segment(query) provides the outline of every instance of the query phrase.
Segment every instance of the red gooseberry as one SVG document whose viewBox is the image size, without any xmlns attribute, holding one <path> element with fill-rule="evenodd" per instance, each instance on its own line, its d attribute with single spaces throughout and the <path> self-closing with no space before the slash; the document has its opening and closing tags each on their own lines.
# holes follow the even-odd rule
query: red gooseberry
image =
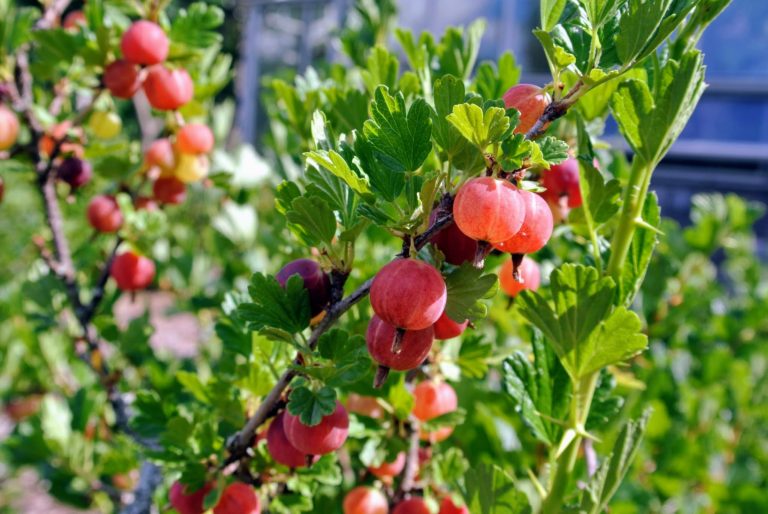
<svg viewBox="0 0 768 514">
<path fill-rule="evenodd" d="M 140 20 L 133 23 L 124 33 L 121 40 L 121 48 L 124 58 L 131 63 L 142 65 L 153 65 L 164 61 L 168 55 L 169 49 L 169 40 L 162 28 L 156 23 L 146 20 Z"/>
<path fill-rule="evenodd" d="M 433 329 L 431 326 L 421 330 L 413 330 L 405 331 L 397 351 L 393 347 L 397 329 L 393 326 L 384 322 L 379 316 L 375 315 L 370 320 L 366 334 L 366 346 L 373 360 L 382 365 L 398 371 L 403 371 L 416 368 L 425 360 L 431 348 L 434 337 Z"/>
<path fill-rule="evenodd" d="M 460 265 L 465 262 L 473 262 L 477 249 L 477 241 L 465 235 L 458 227 L 455 223 L 451 223 L 431 238 L 431 243 L 437 247 L 443 254 L 446 262 L 455 265 Z M 436 216 L 436 210 L 430 216 L 430 224 L 434 223 Z"/>
<path fill-rule="evenodd" d="M 87 20 L 85 14 L 80 10 L 75 10 L 67 14 L 63 20 L 62 25 L 65 30 L 75 31 L 80 27 L 87 27 Z"/>
<path fill-rule="evenodd" d="M 145 196 L 138 196 L 134 202 L 134 206 L 136 210 L 145 210 L 150 212 L 157 211 L 159 207 L 153 198 Z"/>
<path fill-rule="evenodd" d="M 579 182 L 579 164 L 577 158 L 570 157 L 558 165 L 554 165 L 548 170 L 543 170 L 541 177 L 541 184 L 547 188 L 547 199 L 556 200 L 556 198 L 564 195 L 568 197 L 568 208 L 575 208 L 581 206 L 582 200 Z"/>
<path fill-rule="evenodd" d="M 210 128 L 204 124 L 195 123 L 186 125 L 179 130 L 176 135 L 176 142 L 177 148 L 181 153 L 196 154 L 201 154 L 210 152 L 213 148 L 214 144 L 214 137 Z"/>
<path fill-rule="evenodd" d="M 554 219 L 551 209 L 545 199 L 539 195 L 528 191 L 521 190 L 520 192 L 525 208 L 525 215 L 523 223 L 519 231 L 511 238 L 503 242 L 493 245 L 499 250 L 515 254 L 532 253 L 542 248 L 548 241 L 552 233 L 554 225 Z"/>
<path fill-rule="evenodd" d="M 503 98 L 506 108 L 514 108 L 520 112 L 520 119 L 518 124 L 514 131 L 516 133 L 526 133 L 535 125 L 536 121 L 540 118 L 551 101 L 549 95 L 540 87 L 530 84 L 518 84 L 505 92 Z M 541 128 L 545 129 L 548 124 Z"/>
<path fill-rule="evenodd" d="M 369 396 L 365 396 L 354 393 L 350 393 L 347 398 L 346 405 L 349 412 L 373 418 L 380 418 L 384 415 L 384 410 L 375 397 Z"/>
<path fill-rule="evenodd" d="M 155 65 L 150 68 L 144 82 L 144 91 L 151 106 L 159 110 L 175 110 L 188 103 L 194 96 L 194 85 L 188 72 L 182 68 L 170 69 L 162 65 Z"/>
<path fill-rule="evenodd" d="M 212 484 L 207 484 L 196 491 L 188 492 L 186 487 L 180 482 L 176 480 L 171 487 L 169 493 L 169 500 L 174 509 L 180 514 L 202 514 L 204 511 L 203 505 L 206 494 L 212 489 Z"/>
<path fill-rule="evenodd" d="M 286 264 L 275 276 L 280 285 L 284 287 L 291 276 L 297 275 L 303 280 L 303 284 L 309 295 L 310 307 L 311 315 L 314 316 L 321 312 L 327 304 L 330 298 L 330 280 L 328 276 L 316 261 L 309 259 L 298 259 Z"/>
<path fill-rule="evenodd" d="M 465 505 L 457 506 L 450 497 L 446 497 L 441 501 L 440 507 L 439 514 L 470 514 L 468 509 Z"/>
<path fill-rule="evenodd" d="M 293 446 L 285 435 L 284 424 L 284 418 L 285 414 L 281 412 L 274 418 L 267 431 L 267 448 L 270 454 L 275 461 L 290 468 L 298 468 L 306 466 L 308 455 L 300 451 Z"/>
<path fill-rule="evenodd" d="M 72 189 L 76 189 L 84 185 L 90 181 L 92 177 L 92 168 L 89 162 L 76 157 L 69 157 L 62 161 L 57 170 L 57 177 L 69 185 Z"/>
<path fill-rule="evenodd" d="M 114 97 L 125 99 L 132 98 L 141 86 L 141 81 L 139 75 L 139 71 L 136 65 L 125 60 L 118 60 L 111 63 L 105 68 L 103 76 L 103 82 L 106 87 Z"/>
<path fill-rule="evenodd" d="M 343 501 L 343 514 L 387 514 L 389 510 L 386 497 L 379 491 L 370 487 L 362 486 L 358 486 L 348 492 Z"/>
<path fill-rule="evenodd" d="M 522 290 L 529 289 L 533 291 L 537 290 L 540 284 L 540 271 L 536 262 L 525 256 L 517 269 L 519 280 L 513 276 L 514 266 L 511 259 L 506 261 L 502 266 L 499 273 L 500 286 L 504 293 L 509 296 L 513 297 L 520 293 Z"/>
<path fill-rule="evenodd" d="M 400 474 L 404 468 L 406 460 L 406 456 L 405 452 L 399 452 L 394 460 L 390 462 L 383 462 L 378 466 L 369 466 L 368 469 L 374 476 L 383 479 L 394 477 Z"/>
<path fill-rule="evenodd" d="M 290 443 L 299 450 L 308 454 L 323 455 L 335 451 L 343 445 L 347 438 L 349 425 L 349 418 L 346 410 L 338 400 L 334 412 L 323 417 L 317 425 L 309 426 L 302 423 L 298 417 L 286 412 L 284 423 L 285 433 Z"/>
<path fill-rule="evenodd" d="M 0 104 L 0 152 L 10 148 L 15 144 L 18 137 L 19 127 L 19 122 L 14 112 L 4 105 Z"/>
<path fill-rule="evenodd" d="M 380 269 L 373 281 L 370 293 L 370 299 L 373 310 L 383 321 L 398 328 L 409 330 L 421 330 L 431 326 L 440 316 L 448 299 L 445 283 L 439 271 L 425 262 L 408 258 L 403 258 L 392 261 Z"/>
<path fill-rule="evenodd" d="M 158 178 L 153 184 L 153 195 L 154 199 L 163 204 L 182 204 L 186 198 L 186 185 L 182 182 L 172 177 L 168 178 Z"/>
<path fill-rule="evenodd" d="M 392 514 L 432 514 L 427 504 L 422 498 L 415 497 L 404 500 L 398 503 L 395 507 Z"/>
<path fill-rule="evenodd" d="M 173 147 L 169 139 L 165 138 L 161 138 L 151 143 L 145 153 L 145 165 L 149 168 L 155 167 L 159 168 L 162 176 L 171 176 L 176 166 L 176 159 Z"/>
<path fill-rule="evenodd" d="M 155 275 L 155 265 L 152 260 L 144 256 L 129 250 L 122 253 L 116 256 L 111 266 L 110 273 L 116 282 L 119 289 L 123 291 L 135 291 L 144 289 L 150 285 Z"/>
<path fill-rule="evenodd" d="M 108 195 L 99 195 L 92 198 L 87 209 L 87 217 L 89 222 L 93 228 L 100 232 L 109 233 L 116 232 L 122 225 L 123 221 L 123 217 L 116 199 L 112 196 Z"/>
<path fill-rule="evenodd" d="M 466 182 L 459 190 L 455 198 L 453 206 L 454 221 L 462 232 L 472 239 L 494 243 L 505 241 L 515 235 L 519 230 L 523 222 L 525 214 L 525 209 L 523 201 L 516 187 L 507 181 L 488 177 L 479 177 Z"/>
<path fill-rule="evenodd" d="M 433 326 L 434 332 L 434 336 L 436 339 L 445 340 L 460 336 L 464 331 L 468 325 L 469 321 L 467 320 L 461 323 L 458 323 L 449 317 L 446 312 L 443 312 L 439 319 L 435 323 Z"/>
<path fill-rule="evenodd" d="M 418 384 L 414 389 L 414 400 L 413 415 L 421 421 L 428 421 L 456 410 L 458 406 L 458 400 L 455 391 L 450 385 L 445 382 L 424 381 Z M 422 431 L 421 438 L 425 440 L 430 440 L 434 442 L 439 442 L 445 440 L 453 431 L 452 427 L 447 426 L 439 428 L 435 431 L 429 433 Z"/>
<path fill-rule="evenodd" d="M 221 497 L 213 510 L 214 514 L 260 514 L 261 510 L 260 499 L 253 488 L 251 486 L 241 482 L 236 482 L 227 486 L 222 493 Z"/>
</svg>

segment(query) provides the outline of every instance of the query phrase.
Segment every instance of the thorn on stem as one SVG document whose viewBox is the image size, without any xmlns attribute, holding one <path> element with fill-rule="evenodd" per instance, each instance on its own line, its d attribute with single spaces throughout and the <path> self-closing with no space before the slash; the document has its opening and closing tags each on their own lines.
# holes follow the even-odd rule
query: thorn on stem
<svg viewBox="0 0 768 514">
<path fill-rule="evenodd" d="M 373 384 L 374 388 L 378 389 L 382 387 L 386 381 L 390 372 L 390 368 L 382 365 L 379 365 L 377 369 Z"/>
</svg>

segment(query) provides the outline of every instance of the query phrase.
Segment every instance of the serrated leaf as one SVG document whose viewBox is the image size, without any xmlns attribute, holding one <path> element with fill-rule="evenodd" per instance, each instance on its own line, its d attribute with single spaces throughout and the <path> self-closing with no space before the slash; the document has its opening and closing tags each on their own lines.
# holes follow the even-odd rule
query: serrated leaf
<svg viewBox="0 0 768 514">
<path fill-rule="evenodd" d="M 496 274 L 483 275 L 483 270 L 475 268 L 469 263 L 464 263 L 461 267 L 455 268 L 445 278 L 448 296 L 445 312 L 452 320 L 472 320 L 484 317 L 487 313 L 487 307 L 480 300 L 486 298 L 490 298 L 496 293 L 498 286 Z"/>
<path fill-rule="evenodd" d="M 319 424 L 323 417 L 332 414 L 336 408 L 336 394 L 335 390 L 329 387 L 322 387 L 316 391 L 305 386 L 301 386 L 291 390 L 287 407 L 288 411 L 294 416 L 298 416 L 301 423 L 307 426 L 315 426 Z"/>
<path fill-rule="evenodd" d="M 385 86 L 393 91 L 397 83 L 399 64 L 397 57 L 381 46 L 376 46 L 371 51 L 367 60 L 367 67 L 360 71 L 369 94 L 373 95 L 376 89 L 381 85 Z"/>
<path fill-rule="evenodd" d="M 614 218 L 620 207 L 621 183 L 615 179 L 606 181 L 601 174 L 594 166 L 592 162 L 579 158 L 580 186 L 582 198 L 582 207 L 590 216 L 593 223 L 598 227 Z"/>
<path fill-rule="evenodd" d="M 548 64 L 553 75 L 558 73 L 565 68 L 576 61 L 575 56 L 571 54 L 556 44 L 553 38 L 548 32 L 541 30 L 533 30 L 534 34 L 541 44 L 547 58 Z"/>
<path fill-rule="evenodd" d="M 398 382 L 390 387 L 388 393 L 387 400 L 393 408 L 396 417 L 401 420 L 406 420 L 412 411 L 414 402 L 414 396 L 405 386 L 404 376 L 402 376 Z"/>
<path fill-rule="evenodd" d="M 360 134 L 356 134 L 356 138 L 354 148 L 361 171 L 369 177 L 371 189 L 376 193 L 376 197 L 380 197 L 387 202 L 392 202 L 398 197 L 405 187 L 405 173 L 402 171 L 398 171 L 384 165 L 380 154 L 366 138 Z M 369 202 L 374 199 L 365 197 Z"/>
<path fill-rule="evenodd" d="M 547 136 L 537 141 L 537 142 L 541 150 L 543 159 L 550 164 L 559 164 L 568 158 L 568 152 L 569 148 L 566 142 L 551 136 Z"/>
<path fill-rule="evenodd" d="M 503 168 L 507 170 L 516 170 L 521 168 L 526 158 L 531 154 L 531 150 L 533 143 L 525 138 L 524 134 L 517 134 L 504 140 L 501 145 L 502 152 L 501 163 Z"/>
<path fill-rule="evenodd" d="M 629 306 L 632 302 L 643 281 L 654 250 L 658 241 L 658 234 L 652 230 L 642 227 L 636 228 L 627 258 L 622 268 L 620 295 L 624 304 Z M 653 227 L 658 228 L 661 222 L 660 209 L 655 193 L 651 192 L 646 197 L 642 213 L 643 221 Z"/>
<path fill-rule="evenodd" d="M 447 120 L 471 143 L 480 151 L 484 152 L 489 145 L 500 142 L 510 127 L 510 120 L 503 108 L 492 107 L 484 112 L 480 106 L 469 103 L 454 105 L 451 114 L 447 115 Z"/>
<path fill-rule="evenodd" d="M 489 61 L 485 61 L 479 65 L 474 79 L 474 89 L 485 99 L 500 99 L 506 91 L 513 86 L 518 83 L 522 69 L 517 65 L 513 54 L 507 51 L 502 54 L 496 63 Z"/>
<path fill-rule="evenodd" d="M 584 376 L 597 371 L 608 365 L 621 362 L 639 353 L 646 348 L 648 343 L 646 335 L 642 333 L 642 324 L 636 313 L 628 310 L 624 306 L 620 306 L 606 319 L 584 344 L 582 353 L 589 358 L 581 360 L 579 368 L 579 376 Z"/>
<path fill-rule="evenodd" d="M 465 80 L 469 80 L 480 49 L 480 44 L 486 25 L 484 20 L 480 19 L 470 24 L 465 31 L 456 27 L 448 27 L 445 32 L 437 48 L 439 65 L 441 74 L 451 74 Z"/>
<path fill-rule="evenodd" d="M 549 32 L 556 26 L 561 16 L 566 5 L 566 0 L 541 0 L 540 5 L 540 18 L 541 28 L 545 31 Z"/>
<path fill-rule="evenodd" d="M 205 386 L 196 373 L 189 372 L 181 370 L 183 371 L 177 371 L 176 378 L 181 385 L 199 401 L 207 404 L 209 401 Z"/>
<path fill-rule="evenodd" d="M 355 213 L 358 203 L 358 198 L 347 184 L 337 176 L 323 169 L 318 169 L 311 166 L 306 172 L 305 177 L 307 181 L 306 190 L 308 196 L 315 196 L 324 200 L 330 208 L 339 213 L 342 225 L 348 226 L 356 221 L 356 217 Z"/>
<path fill-rule="evenodd" d="M 363 132 L 366 138 L 383 159 L 383 165 L 392 171 L 417 171 L 432 149 L 431 138 L 431 122 L 429 105 L 422 99 L 417 99 L 406 110 L 405 99 L 400 91 L 392 97 L 387 87 L 381 86 L 376 89 L 371 107 L 372 119 L 365 122 Z"/>
<path fill-rule="evenodd" d="M 427 432 L 432 432 L 445 427 L 454 427 L 463 423 L 466 417 L 466 410 L 459 408 L 458 409 L 431 419 L 422 423 L 421 428 Z"/>
<path fill-rule="evenodd" d="M 474 514 L 531 514 L 531 508 L 525 493 L 517 489 L 514 478 L 496 465 L 489 465 L 482 463 L 471 468 L 465 476 L 465 486 L 462 491 L 465 502 L 470 512 Z"/>
<path fill-rule="evenodd" d="M 306 246 L 316 246 L 322 243 L 330 244 L 336 233 L 337 220 L 332 210 L 324 200 L 318 197 L 306 197 L 302 196 L 294 199 L 291 203 L 291 209 L 285 214 L 291 230 Z"/>
<path fill-rule="evenodd" d="M 289 181 L 284 181 L 276 187 L 275 202 L 275 206 L 278 212 L 285 215 L 290 209 L 293 200 L 301 196 L 301 191 L 296 183 Z"/>
<path fill-rule="evenodd" d="M 463 477 L 469 468 L 469 463 L 460 449 L 455 447 L 451 447 L 435 453 L 429 462 L 429 466 L 432 473 L 432 477 L 435 483 L 446 484 L 454 483 Z"/>
<path fill-rule="evenodd" d="M 309 325 L 310 315 L 309 295 L 304 287 L 303 279 L 296 274 L 287 280 L 285 289 L 273 276 L 266 276 L 261 273 L 255 273 L 252 277 L 248 288 L 252 301 L 240 304 L 237 311 L 239 316 L 257 330 L 267 327 L 285 331 L 290 334 L 300 332 Z"/>
<path fill-rule="evenodd" d="M 601 429 L 608 425 L 609 422 L 617 416 L 624 404 L 624 398 L 619 394 L 615 392 L 616 384 L 616 379 L 608 370 L 603 369 L 600 374 L 595 390 L 590 408 L 589 415 L 585 427 L 587 431 Z"/>
<path fill-rule="evenodd" d="M 304 154 L 309 162 L 321 166 L 342 180 L 353 190 L 362 196 L 366 197 L 370 195 L 371 191 L 368 178 L 364 176 L 360 176 L 353 171 L 345 159 L 336 150 L 324 151 L 317 150 L 317 151 L 308 152 Z"/>
<path fill-rule="evenodd" d="M 492 355 L 493 349 L 493 345 L 487 341 L 480 335 L 472 335 L 470 336 L 465 336 L 462 340 L 456 364 L 459 366 L 463 375 L 473 378 L 479 379 L 484 377 L 487 373 L 489 365 L 489 360 Z"/>
<path fill-rule="evenodd" d="M 169 36 L 171 40 L 193 48 L 206 49 L 221 43 L 222 37 L 217 30 L 222 24 L 225 18 L 223 10 L 219 7 L 202 2 L 192 3 L 187 9 L 182 9 L 174 16 Z"/>
<path fill-rule="evenodd" d="M 433 126 L 433 137 L 437 143 L 447 155 L 449 160 L 460 169 L 469 172 L 481 169 L 484 164 L 483 154 L 465 138 L 446 118 L 452 111 L 454 106 L 463 103 L 465 99 L 465 90 L 463 82 L 451 75 L 447 75 L 435 81 L 434 90 L 434 101 L 435 107 L 432 112 Z"/>
</svg>

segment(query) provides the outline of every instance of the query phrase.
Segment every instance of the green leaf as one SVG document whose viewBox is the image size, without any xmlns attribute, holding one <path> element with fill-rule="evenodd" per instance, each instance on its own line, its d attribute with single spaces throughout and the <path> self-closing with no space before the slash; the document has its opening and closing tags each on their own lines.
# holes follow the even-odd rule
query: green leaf
<svg viewBox="0 0 768 514">
<path fill-rule="evenodd" d="M 587 421 L 585 427 L 587 431 L 603 429 L 618 415 L 624 403 L 624 397 L 615 391 L 616 387 L 616 379 L 607 369 L 603 369 L 600 373 L 598 381 L 593 397 Z"/>
<path fill-rule="evenodd" d="M 423 33 L 418 42 L 415 41 L 411 31 L 397 28 L 395 31 L 395 35 L 401 45 L 410 65 L 411 69 L 415 72 L 419 79 L 421 84 L 422 94 L 426 97 L 430 96 L 432 89 L 432 74 L 430 62 L 432 57 L 430 49 L 434 46 L 434 42 L 430 33 Z"/>
<path fill-rule="evenodd" d="M 648 347 L 647 336 L 642 333 L 642 323 L 636 313 L 628 310 L 624 306 L 620 306 L 611 314 L 587 340 L 581 349 L 583 357 L 580 361 L 578 369 L 579 376 L 585 376 L 611 364 L 619 363 L 639 353 Z"/>
<path fill-rule="evenodd" d="M 464 423 L 466 416 L 466 411 L 459 407 L 458 409 L 431 419 L 422 423 L 421 426 L 425 431 L 432 432 L 445 427 L 455 427 Z"/>
<path fill-rule="evenodd" d="M 388 88 L 381 86 L 376 89 L 371 108 L 373 117 L 364 124 L 364 135 L 383 159 L 383 165 L 393 171 L 417 171 L 432 149 L 430 109 L 427 103 L 422 99 L 416 99 L 407 110 L 402 92 L 394 96 L 390 94 Z"/>
<path fill-rule="evenodd" d="M 396 56 L 392 54 L 385 48 L 381 46 L 376 46 L 371 51 L 368 57 L 366 69 L 361 70 L 363 80 L 370 94 L 373 95 L 376 89 L 381 85 L 385 86 L 393 91 L 397 84 L 399 64 Z"/>
<path fill-rule="evenodd" d="M 677 138 L 693 112 L 704 89 L 704 69 L 700 52 L 692 51 L 685 53 L 680 62 L 670 60 L 661 71 L 661 76 L 656 79 L 658 88 L 653 96 L 647 84 L 637 79 L 631 79 L 621 83 L 612 98 L 611 108 L 620 130 L 634 151 L 648 164 L 654 165 L 660 161 Z"/>
<path fill-rule="evenodd" d="M 357 175 L 352 169 L 344 158 L 337 152 L 333 150 L 327 151 L 322 151 L 318 150 L 305 153 L 304 155 L 308 163 L 320 166 L 332 173 L 343 181 L 353 190 L 365 198 L 371 194 L 370 186 L 367 177 Z"/>
<path fill-rule="evenodd" d="M 266 276 L 261 273 L 255 273 L 252 278 L 248 289 L 253 303 L 243 303 L 238 306 L 238 315 L 245 321 L 250 323 L 253 328 L 260 330 L 266 327 L 270 327 L 292 333 L 300 332 L 309 325 L 310 315 L 309 297 L 303 283 L 303 279 L 297 275 L 290 277 L 284 289 L 273 276 Z"/>
<path fill-rule="evenodd" d="M 64 63 L 71 63 L 73 57 L 78 55 L 84 47 L 84 39 L 80 33 L 72 33 L 59 28 L 44 30 L 36 30 L 32 32 L 32 37 L 35 42 L 35 49 L 34 58 L 31 62 L 32 73 L 44 80 L 54 78 L 56 73 Z"/>
<path fill-rule="evenodd" d="M 626 262 L 622 268 L 620 288 L 621 301 L 628 307 L 632 302 L 643 281 L 654 250 L 658 242 L 658 234 L 654 231 L 644 227 L 637 227 L 633 236 Z M 660 210 L 656 194 L 652 192 L 646 196 L 642 214 L 643 221 L 652 227 L 658 228 L 660 224 Z"/>
<path fill-rule="evenodd" d="M 398 197 L 405 187 L 405 173 L 401 170 L 394 170 L 384 164 L 381 155 L 365 137 L 361 134 L 356 133 L 356 137 L 354 148 L 359 164 L 360 169 L 369 177 L 371 187 L 376 194 L 376 197 L 392 203 Z M 373 199 L 366 198 L 369 202 Z"/>
<path fill-rule="evenodd" d="M 450 484 L 455 483 L 463 477 L 470 467 L 469 463 L 460 449 L 455 447 L 450 447 L 443 451 L 437 452 L 432 457 L 429 462 L 429 467 L 432 473 L 432 477 L 435 483 L 446 484 Z"/>
<path fill-rule="evenodd" d="M 459 322 L 468 319 L 472 320 L 485 317 L 487 313 L 487 306 L 479 300 L 493 297 L 496 293 L 498 287 L 496 274 L 483 275 L 483 270 L 475 268 L 469 263 L 464 263 L 461 267 L 455 268 L 445 278 L 448 296 L 445 312 L 450 318 Z"/>
<path fill-rule="evenodd" d="M 455 106 L 465 101 L 465 89 L 464 82 L 451 75 L 447 75 L 435 81 L 434 90 L 434 101 L 435 107 L 432 112 L 433 128 L 433 136 L 437 144 L 441 147 L 448 157 L 459 169 L 471 172 L 481 169 L 485 163 L 482 153 L 465 138 L 447 118 Z"/>
<path fill-rule="evenodd" d="M 181 385 L 199 401 L 207 404 L 209 401 L 205 386 L 196 373 L 179 370 L 176 374 L 176 378 Z"/>
<path fill-rule="evenodd" d="M 465 476 L 465 485 L 461 493 L 470 512 L 474 514 L 530 514 L 532 511 L 525 493 L 516 489 L 514 478 L 498 466 L 481 463 L 471 468 Z"/>
<path fill-rule="evenodd" d="M 580 186 L 583 201 L 582 207 L 589 215 L 596 228 L 613 219 L 620 208 L 620 197 L 622 189 L 619 181 L 615 179 L 606 181 L 600 172 L 594 166 L 590 159 L 583 159 L 579 156 Z"/>
<path fill-rule="evenodd" d="M 192 3 L 187 9 L 180 9 L 174 18 L 169 34 L 171 41 L 183 44 L 190 47 L 200 49 L 206 49 L 221 43 L 222 37 L 217 29 L 223 24 L 225 18 L 224 11 L 219 7 L 202 2 Z"/>
<path fill-rule="evenodd" d="M 576 62 L 576 57 L 559 46 L 555 42 L 551 35 L 547 32 L 542 30 L 533 30 L 535 36 L 540 42 L 545 53 L 552 74 L 555 75 L 570 65 Z"/>
<path fill-rule="evenodd" d="M 316 391 L 304 386 L 294 388 L 290 394 L 287 409 L 293 416 L 298 416 L 302 424 L 309 426 L 315 426 L 319 424 L 323 417 L 332 414 L 336 408 L 336 393 L 334 389 L 329 387 L 322 387 Z"/>
<path fill-rule="evenodd" d="M 518 83 L 521 73 L 521 68 L 517 66 L 515 58 L 513 54 L 507 51 L 500 56 L 497 63 L 486 61 L 479 65 L 474 80 L 474 89 L 485 99 L 497 99 L 502 98 L 503 94 L 510 88 Z"/>
<path fill-rule="evenodd" d="M 351 188 L 340 178 L 324 169 L 318 169 L 311 166 L 306 172 L 305 177 L 307 181 L 306 188 L 307 196 L 315 196 L 325 201 L 332 210 L 339 212 L 342 225 L 349 226 L 355 223 L 356 219 L 355 211 L 358 204 L 358 198 L 353 192 Z"/>
<path fill-rule="evenodd" d="M 546 136 L 537 142 L 541 150 L 542 158 L 550 164 L 558 164 L 567 159 L 569 155 L 568 152 L 569 148 L 566 142 L 551 136 Z"/>
<path fill-rule="evenodd" d="M 507 391 L 513 399 L 523 419 L 532 430 L 535 437 L 549 446 L 556 445 L 563 431 L 560 425 L 553 423 L 551 419 L 565 419 L 568 414 L 569 399 L 571 392 L 571 384 L 568 375 L 552 350 L 544 343 L 540 334 L 535 332 L 532 344 L 534 357 L 533 362 L 524 354 L 517 352 L 505 360 L 503 367 L 505 375 L 504 385 Z"/>
<path fill-rule="evenodd" d="M 389 388 L 387 399 L 393 408 L 396 417 L 401 420 L 406 420 L 412 411 L 414 402 L 414 395 L 405 387 L 405 377 L 401 376 L 398 382 Z"/>
<path fill-rule="evenodd" d="M 491 107 L 484 112 L 480 106 L 474 104 L 465 103 L 454 106 L 451 113 L 447 116 L 447 120 L 469 141 L 480 151 L 484 152 L 489 145 L 500 142 L 510 127 L 510 119 L 506 114 L 505 109 L 497 107 Z"/>
<path fill-rule="evenodd" d="M 636 455 L 645 432 L 650 414 L 650 410 L 646 410 L 639 420 L 630 420 L 623 427 L 614 445 L 613 452 L 601 465 L 584 490 L 581 500 L 579 511 L 590 514 L 598 514 L 604 511 L 630 467 Z"/>
<path fill-rule="evenodd" d="M 551 31 L 557 24 L 561 16 L 566 5 L 566 0 L 541 0 L 540 5 L 540 21 L 542 29 L 547 32 Z"/>
<path fill-rule="evenodd" d="M 275 194 L 275 207 L 277 211 L 284 215 L 290 210 L 293 200 L 301 196 L 301 191 L 296 183 L 289 181 L 284 181 L 277 186 Z"/>
<path fill-rule="evenodd" d="M 458 77 L 466 81 L 470 79 L 480 48 L 481 41 L 486 25 L 484 20 L 480 19 L 470 24 L 466 31 L 466 39 L 463 29 L 455 27 L 449 27 L 446 31 L 438 46 L 437 51 L 441 74 L 450 74 Z"/>
<path fill-rule="evenodd" d="M 521 168 L 524 162 L 531 154 L 534 142 L 527 140 L 523 134 L 517 134 L 504 140 L 501 145 L 502 153 L 501 163 L 503 168 L 507 170 L 516 170 Z"/>
<path fill-rule="evenodd" d="M 322 335 L 318 342 L 318 350 L 321 356 L 332 361 L 326 369 L 328 373 L 324 374 L 326 383 L 333 386 L 343 386 L 359 380 L 368 374 L 371 364 L 371 360 L 366 348 L 365 338 L 361 335 L 352 336 L 346 331 L 339 329 L 334 329 Z"/>
<path fill-rule="evenodd" d="M 462 340 L 456 364 L 459 366 L 463 375 L 473 378 L 479 379 L 485 377 L 487 373 L 489 365 L 489 361 L 492 356 L 493 350 L 493 346 L 490 342 L 486 341 L 482 335 L 474 335 L 465 336 Z"/>
<path fill-rule="evenodd" d="M 342 92 L 337 91 L 335 95 L 331 95 L 327 90 L 326 93 L 330 97 L 331 107 L 327 112 L 329 118 L 334 128 L 340 133 L 350 133 L 355 130 L 362 130 L 364 123 L 368 118 L 368 111 L 369 97 L 365 92 L 354 89 L 350 89 Z"/>
<path fill-rule="evenodd" d="M 291 209 L 285 214 L 291 230 L 306 246 L 316 246 L 321 243 L 330 244 L 336 233 L 337 220 L 332 210 L 324 200 L 318 197 L 298 197 L 291 202 Z"/>
</svg>

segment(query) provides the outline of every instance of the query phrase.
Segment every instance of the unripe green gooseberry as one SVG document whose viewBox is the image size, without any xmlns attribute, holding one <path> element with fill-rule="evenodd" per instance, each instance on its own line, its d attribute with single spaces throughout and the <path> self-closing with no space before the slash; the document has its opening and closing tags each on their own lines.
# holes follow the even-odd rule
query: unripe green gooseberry
<svg viewBox="0 0 768 514">
<path fill-rule="evenodd" d="M 119 135 L 122 129 L 122 120 L 115 112 L 97 111 L 90 116 L 88 127 L 96 138 L 104 140 L 112 139 Z"/>
</svg>

